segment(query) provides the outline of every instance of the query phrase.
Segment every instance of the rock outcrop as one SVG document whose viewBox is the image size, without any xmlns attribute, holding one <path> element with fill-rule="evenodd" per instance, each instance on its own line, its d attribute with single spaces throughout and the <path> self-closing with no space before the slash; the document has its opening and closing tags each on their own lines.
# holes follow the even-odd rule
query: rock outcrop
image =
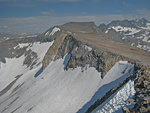
<svg viewBox="0 0 150 113">
<path fill-rule="evenodd" d="M 130 108 L 130 112 L 133 112 L 148 113 L 150 112 L 150 67 L 148 66 L 140 66 L 136 69 L 137 73 L 136 71 L 135 86 L 134 85 L 136 93 L 135 96 L 135 105 L 131 110 Z"/>
<path fill-rule="evenodd" d="M 60 38 L 57 38 L 54 42 L 52 46 L 50 47 L 45 56 L 42 63 L 43 63 L 43 69 L 45 69 L 48 64 L 53 60 L 55 60 L 54 61 L 58 59 L 63 58 L 68 54 L 70 54 L 70 57 L 67 63 L 64 67 L 64 69 L 68 70 L 70 68 L 75 68 L 77 67 L 86 68 L 86 66 L 93 67 L 99 72 L 101 72 L 102 78 L 104 77 L 106 73 L 110 70 L 113 65 L 120 60 L 124 60 L 134 62 L 134 61 L 126 57 L 109 52 L 105 51 L 102 51 L 97 49 L 91 48 L 93 47 L 83 42 L 76 40 L 72 35 L 68 35 Z"/>
</svg>

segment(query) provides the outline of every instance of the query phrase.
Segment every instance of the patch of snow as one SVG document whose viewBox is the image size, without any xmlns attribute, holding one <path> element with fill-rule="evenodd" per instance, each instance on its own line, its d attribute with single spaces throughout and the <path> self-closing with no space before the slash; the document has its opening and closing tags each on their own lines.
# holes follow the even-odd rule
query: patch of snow
<svg viewBox="0 0 150 113">
<path fill-rule="evenodd" d="M 139 45 L 137 47 L 144 50 L 149 51 L 150 51 L 150 46 L 146 45 L 137 44 Z"/>
<path fill-rule="evenodd" d="M 130 80 L 129 82 L 124 85 L 124 86 L 119 89 L 119 91 L 116 91 L 118 92 L 112 95 L 101 105 L 96 108 L 92 113 L 110 113 L 114 112 L 121 113 L 122 111 L 122 107 L 126 106 L 126 102 L 128 98 L 133 98 L 133 97 L 135 94 L 134 85 L 134 81 L 132 81 Z"/>
<path fill-rule="evenodd" d="M 4 37 L 5 40 L 9 40 L 11 38 L 7 37 Z"/>
<path fill-rule="evenodd" d="M 146 42 L 150 42 L 150 36 L 144 35 L 143 33 L 143 37 L 142 41 Z"/>
<path fill-rule="evenodd" d="M 29 43 L 22 43 L 18 44 L 19 49 L 20 48 L 23 48 L 29 46 Z"/>
<path fill-rule="evenodd" d="M 106 30 L 105 33 L 106 34 L 110 31 L 108 30 Z"/>
<path fill-rule="evenodd" d="M 28 38 L 31 37 L 36 37 L 38 35 L 31 35 L 27 36 Z"/>
<path fill-rule="evenodd" d="M 132 43 L 131 46 L 134 46 L 135 44 L 136 43 Z"/>
<path fill-rule="evenodd" d="M 76 52 L 78 49 L 78 47 L 76 47 L 75 50 Z"/>
<path fill-rule="evenodd" d="M 148 30 L 150 30 L 150 23 L 146 23 L 146 27 L 140 27 L 140 28 Z"/>
<path fill-rule="evenodd" d="M 141 30 L 134 28 L 127 27 L 117 26 L 112 26 L 113 29 L 117 32 L 128 32 L 129 30 L 129 33 L 127 34 L 124 35 L 132 35 L 139 32 Z"/>
<path fill-rule="evenodd" d="M 54 35 L 56 32 L 60 31 L 60 28 L 55 27 L 49 35 L 50 36 Z"/>
<path fill-rule="evenodd" d="M 142 36 L 140 36 L 135 38 L 139 39 L 142 39 L 144 37 Z"/>
<path fill-rule="evenodd" d="M 45 36 L 48 36 L 49 35 L 49 31 L 45 33 Z"/>
<path fill-rule="evenodd" d="M 92 51 L 92 48 L 86 45 L 85 44 L 85 49 L 89 51 Z"/>
<path fill-rule="evenodd" d="M 119 65 L 124 65 L 128 64 L 128 61 L 119 61 L 119 63 L 118 61 Z"/>
<path fill-rule="evenodd" d="M 128 37 L 122 37 L 123 40 L 127 38 Z"/>
<path fill-rule="evenodd" d="M 137 46 L 138 48 L 142 48 L 143 45 L 139 44 Z"/>
</svg>

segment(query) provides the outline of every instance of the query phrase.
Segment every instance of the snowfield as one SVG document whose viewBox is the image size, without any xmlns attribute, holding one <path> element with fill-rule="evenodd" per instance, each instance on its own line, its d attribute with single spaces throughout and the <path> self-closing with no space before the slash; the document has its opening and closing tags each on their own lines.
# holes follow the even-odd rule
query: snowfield
<svg viewBox="0 0 150 113">
<path fill-rule="evenodd" d="M 15 77 L 19 75 L 21 75 L 27 72 L 28 71 L 29 71 L 28 67 L 27 69 L 26 66 L 23 66 L 23 62 L 24 62 L 25 57 L 24 55 L 18 58 L 14 58 L 10 59 L 11 58 L 6 58 L 6 63 L 2 63 L 1 61 L 0 66 L 0 78 L 2 81 L 0 83 L 0 91 L 10 84 L 12 81 L 16 79 Z M 20 49 L 21 48 L 27 46 L 30 46 L 26 49 L 28 50 L 30 49 L 36 53 L 37 53 L 38 57 L 38 63 L 42 61 L 48 49 L 53 43 L 53 40 L 52 42 L 42 43 L 40 44 L 39 42 L 35 43 L 34 42 L 32 46 L 29 44 L 25 43 L 19 44 Z M 20 46 L 21 44 L 21 47 Z"/>
<path fill-rule="evenodd" d="M 117 85 L 133 73 L 134 65 L 125 61 L 120 61 L 115 64 L 108 72 L 102 80 L 101 77 L 101 72 L 99 72 L 93 67 L 86 66 L 86 68 L 76 67 L 78 68 L 72 69 L 64 70 L 65 65 L 67 64 L 71 56 L 72 55 L 68 53 L 63 59 L 59 59 L 50 63 L 45 69 L 46 70 L 41 71 L 42 67 L 42 64 L 36 66 L 32 69 L 30 69 L 25 66 L 23 66 L 23 62 L 25 58 L 23 54 L 20 58 L 14 58 L 10 59 L 6 58 L 6 63 L 1 63 L 0 74 L 0 78 L 3 82 L 0 82 L 0 113 L 13 113 L 11 112 L 20 113 L 67 113 L 84 113 L 97 99 L 101 98 L 111 89 Z M 18 48 L 27 47 L 25 51 L 31 50 L 37 53 L 39 59 L 37 63 L 42 62 L 44 56 L 49 48 L 54 42 L 48 42 L 46 43 L 20 44 L 19 44 Z M 91 51 L 92 48 L 88 46 L 84 46 L 87 50 Z M 36 75 L 39 71 L 40 73 Z"/>
<path fill-rule="evenodd" d="M 63 63 L 65 59 L 58 59 L 60 60 L 53 61 L 49 64 L 47 68 L 36 78 L 34 76 L 37 71 L 41 68 L 41 65 L 34 69 L 25 71 L 22 75 L 8 92 L 1 96 L 0 97 L 0 112 L 7 113 L 11 112 L 15 110 L 15 113 L 24 113 L 28 112 L 33 113 L 71 113 L 80 112 L 79 109 L 82 111 L 86 110 L 89 106 L 90 104 L 88 104 L 88 106 L 84 107 L 88 102 L 92 100 L 92 103 L 94 103 L 93 98 L 97 90 L 100 94 L 94 99 L 96 100 L 102 96 L 110 89 L 123 80 L 131 74 L 133 70 L 133 64 L 127 63 L 129 62 L 123 61 L 117 62 L 104 78 L 105 79 L 101 79 L 101 74 L 97 72 L 95 68 L 91 67 L 87 67 L 87 69 L 82 69 L 78 67 L 74 69 L 70 69 L 67 71 L 64 70 L 64 65 Z M 11 75 L 7 75 L 7 78 L 3 78 L 6 79 Z M 19 67 L 22 68 L 21 64 Z M 106 87 L 102 86 L 106 85 Z"/>
</svg>

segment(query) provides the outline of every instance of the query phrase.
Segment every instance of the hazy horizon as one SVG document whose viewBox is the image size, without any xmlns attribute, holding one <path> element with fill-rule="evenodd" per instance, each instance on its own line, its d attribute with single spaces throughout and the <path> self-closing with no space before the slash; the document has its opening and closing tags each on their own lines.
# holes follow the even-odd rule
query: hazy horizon
<svg viewBox="0 0 150 113">
<path fill-rule="evenodd" d="M 150 20 L 150 6 L 149 8 L 150 1 L 148 0 L 116 0 L 0 0 L 0 32 L 14 33 L 15 32 L 21 33 L 25 32 L 30 33 L 41 33 L 48 29 L 49 28 L 55 25 L 60 25 L 65 23 L 74 21 L 77 22 L 83 22 L 92 21 L 96 23 L 96 25 L 98 25 L 102 23 L 107 23 L 113 20 L 135 19 L 144 18 L 148 19 L 146 20 Z"/>
</svg>

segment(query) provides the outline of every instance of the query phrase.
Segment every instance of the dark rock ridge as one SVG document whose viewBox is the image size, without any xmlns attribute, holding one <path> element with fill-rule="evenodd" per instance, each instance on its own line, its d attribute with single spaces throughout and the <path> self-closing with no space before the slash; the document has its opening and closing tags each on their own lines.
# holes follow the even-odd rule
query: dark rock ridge
<svg viewBox="0 0 150 113">
<path fill-rule="evenodd" d="M 136 113 L 138 112 L 143 113 L 149 113 L 150 111 L 150 67 L 148 66 L 138 66 L 140 67 L 136 68 L 136 76 L 135 80 L 134 84 L 135 83 L 134 87 L 135 87 L 136 94 L 135 95 L 135 106 L 133 108 L 129 109 L 131 111 L 129 112 Z"/>
</svg>

